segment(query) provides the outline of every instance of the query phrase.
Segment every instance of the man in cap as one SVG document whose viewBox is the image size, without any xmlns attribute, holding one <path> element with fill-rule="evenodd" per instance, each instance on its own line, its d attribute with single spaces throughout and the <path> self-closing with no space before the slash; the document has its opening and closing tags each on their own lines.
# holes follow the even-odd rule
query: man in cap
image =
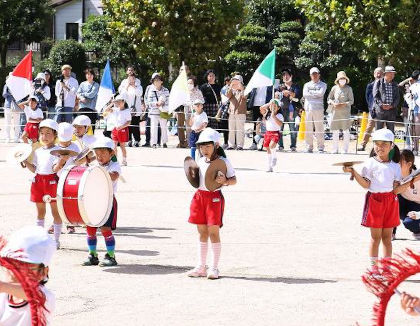
<svg viewBox="0 0 420 326">
<path fill-rule="evenodd" d="M 79 85 L 77 80 L 71 76 L 72 67 L 67 64 L 62 66 L 62 76 L 57 80 L 55 88 L 55 93 L 57 97 L 57 103 L 56 110 L 57 114 L 55 118 L 57 122 L 72 122 L 72 113 L 75 106 L 76 100 L 76 95 Z"/>
<path fill-rule="evenodd" d="M 399 92 L 398 85 L 394 80 L 396 72 L 393 66 L 386 66 L 385 68 L 384 77 L 376 81 L 375 82 L 373 88 L 373 102 L 374 114 L 376 114 L 376 129 L 380 129 L 385 127 L 385 126 L 393 132 L 394 132 L 394 124 L 396 119 L 397 111 L 397 107 L 400 100 L 400 96 Z"/>
<path fill-rule="evenodd" d="M 313 134 L 315 128 L 315 135 L 319 152 L 324 153 L 324 96 L 328 86 L 320 80 L 320 70 L 316 67 L 310 68 L 310 75 L 311 81 L 306 83 L 303 88 L 303 92 L 305 116 L 305 127 L 306 129 L 305 140 L 307 147 L 307 153 L 313 153 Z"/>
</svg>

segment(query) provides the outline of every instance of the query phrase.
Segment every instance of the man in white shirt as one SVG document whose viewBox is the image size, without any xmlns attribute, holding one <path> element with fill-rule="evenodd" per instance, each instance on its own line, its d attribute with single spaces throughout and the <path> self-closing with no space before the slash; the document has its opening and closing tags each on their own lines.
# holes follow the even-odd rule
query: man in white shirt
<svg viewBox="0 0 420 326">
<path fill-rule="evenodd" d="M 75 106 L 76 96 L 77 91 L 79 86 L 78 82 L 75 78 L 71 77 L 71 73 L 72 67 L 69 65 L 63 65 L 61 70 L 62 72 L 62 77 L 57 80 L 55 88 L 55 93 L 57 97 L 57 103 L 56 110 L 57 114 L 55 118 L 57 122 L 72 122 L 72 113 Z"/>
<path fill-rule="evenodd" d="M 320 80 L 320 70 L 316 67 L 310 68 L 311 81 L 305 84 L 303 90 L 305 117 L 305 126 L 306 130 L 305 139 L 308 153 L 313 153 L 313 139 L 314 127 L 315 129 L 315 135 L 319 152 L 323 154 L 324 150 L 324 95 L 327 89 L 327 85 Z"/>
</svg>

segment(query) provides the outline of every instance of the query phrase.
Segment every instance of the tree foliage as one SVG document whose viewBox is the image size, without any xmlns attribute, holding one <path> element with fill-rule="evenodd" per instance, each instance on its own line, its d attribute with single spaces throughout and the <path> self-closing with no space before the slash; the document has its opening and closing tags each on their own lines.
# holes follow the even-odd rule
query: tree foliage
<svg viewBox="0 0 420 326">
<path fill-rule="evenodd" d="M 65 64 L 69 64 L 73 68 L 72 70 L 76 75 L 79 80 L 83 78 L 83 72 L 86 67 L 86 59 L 84 46 L 80 43 L 74 40 L 61 40 L 56 43 L 52 48 L 49 55 L 48 59 L 46 63 L 48 67 L 51 71 L 54 76 L 57 76 L 61 74 L 61 66 Z"/>
<path fill-rule="evenodd" d="M 49 0 L 9 0 L 5 1 L 0 1 L 0 42 L 1 66 L 5 67 L 6 63 L 7 47 L 16 41 L 23 41 L 27 44 L 34 42 L 40 42 L 45 36 L 48 21 L 52 13 Z"/>
</svg>

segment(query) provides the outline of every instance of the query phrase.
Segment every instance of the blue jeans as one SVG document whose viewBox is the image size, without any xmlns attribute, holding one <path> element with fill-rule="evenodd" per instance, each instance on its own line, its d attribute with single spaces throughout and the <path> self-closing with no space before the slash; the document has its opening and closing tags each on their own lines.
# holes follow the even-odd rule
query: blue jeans
<svg viewBox="0 0 420 326">
<path fill-rule="evenodd" d="M 56 107 L 56 112 L 55 121 L 58 123 L 62 122 L 66 122 L 71 123 L 73 119 L 73 113 L 72 115 L 73 109 L 74 108 L 68 107 Z"/>
<path fill-rule="evenodd" d="M 48 110 L 47 118 L 49 119 L 53 119 L 54 121 L 56 113 L 56 109 L 53 105 L 53 107 L 49 107 L 47 108 Z"/>
<path fill-rule="evenodd" d="M 295 126 L 294 119 L 290 120 L 289 113 L 288 111 L 286 115 L 285 113 L 284 120 L 286 122 L 291 122 L 287 124 L 290 131 L 290 135 L 291 141 L 290 148 L 296 148 L 297 137 L 297 133 L 295 129 Z M 283 138 L 283 132 L 285 124 L 284 123 L 281 127 L 281 131 L 279 140 L 278 145 L 279 143 L 279 147 L 283 147 L 284 149 Z"/>
<path fill-rule="evenodd" d="M 418 220 L 414 220 L 410 218 L 407 216 L 408 212 L 413 211 L 420 211 L 420 204 L 410 201 L 406 199 L 400 195 L 398 195 L 399 203 L 399 207 L 400 219 L 402 220 L 404 227 L 414 233 L 420 233 L 420 221 Z"/>
</svg>

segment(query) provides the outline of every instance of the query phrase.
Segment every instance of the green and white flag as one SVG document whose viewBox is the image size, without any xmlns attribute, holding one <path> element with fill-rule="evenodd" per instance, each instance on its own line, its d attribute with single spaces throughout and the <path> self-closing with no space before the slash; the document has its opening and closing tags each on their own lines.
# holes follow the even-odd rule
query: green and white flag
<svg viewBox="0 0 420 326">
<path fill-rule="evenodd" d="M 275 81 L 275 62 L 276 54 L 274 48 L 266 57 L 262 62 L 254 73 L 247 86 L 245 90 L 244 95 L 246 95 L 251 92 L 253 88 L 268 86 L 273 86 Z"/>
</svg>

